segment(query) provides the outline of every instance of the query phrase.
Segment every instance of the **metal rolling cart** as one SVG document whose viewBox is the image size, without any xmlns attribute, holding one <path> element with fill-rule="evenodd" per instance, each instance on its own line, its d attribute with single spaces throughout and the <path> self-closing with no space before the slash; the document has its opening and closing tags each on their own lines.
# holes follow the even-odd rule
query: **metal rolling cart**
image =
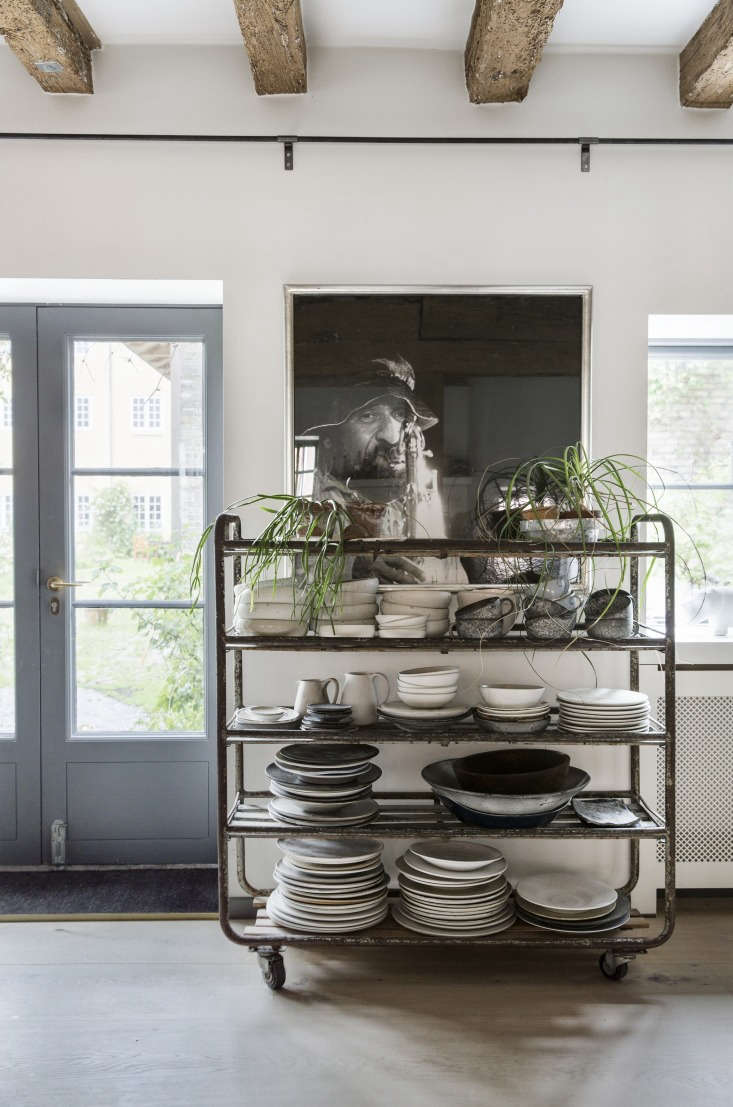
<svg viewBox="0 0 733 1107">
<path fill-rule="evenodd" d="M 570 642 L 528 640 L 521 631 L 479 642 L 452 638 L 414 639 L 283 638 L 235 636 L 226 621 L 234 584 L 240 582 L 242 557 L 253 542 L 242 539 L 240 517 L 223 513 L 215 525 L 218 772 L 219 922 L 228 939 L 257 953 L 265 982 L 276 991 L 286 980 L 282 951 L 285 946 L 486 946 L 600 950 L 600 970 L 609 979 L 622 980 L 635 956 L 665 943 L 673 931 L 675 915 L 675 713 L 674 536 L 670 520 L 662 514 L 636 517 L 629 543 L 565 544 L 552 548 L 552 556 L 629 557 L 630 588 L 638 614 L 640 557 L 664 559 L 666 624 L 663 636 L 643 632 L 635 621 L 633 637 L 613 640 L 586 638 L 580 633 Z M 569 734 L 553 726 L 536 736 L 492 737 L 474 724 L 410 735 L 382 722 L 361 729 L 359 739 L 374 743 L 516 742 L 549 745 L 623 745 L 629 748 L 629 775 L 627 788 L 585 792 L 584 796 L 623 799 L 638 816 L 636 824 L 621 829 L 584 825 L 569 807 L 548 825 L 536 828 L 489 830 L 460 822 L 429 792 L 374 792 L 381 811 L 368 825 L 342 829 L 308 828 L 309 835 L 410 839 L 427 836 L 462 837 L 625 840 L 629 845 L 629 876 L 619 893 L 629 893 L 638 881 L 641 840 L 662 840 L 666 854 L 662 929 L 651 935 L 648 923 L 635 915 L 624 928 L 609 933 L 583 936 L 540 930 L 518 922 L 508 929 L 488 937 L 435 937 L 406 930 L 390 919 L 360 932 L 333 935 L 286 930 L 271 923 L 262 905 L 267 891 L 253 887 L 246 875 L 246 840 L 301 836 L 304 828 L 275 824 L 263 806 L 270 793 L 246 788 L 245 747 L 264 744 L 277 745 L 293 740 L 293 731 L 252 732 L 235 724 L 236 709 L 244 704 L 243 655 L 249 651 L 437 651 L 441 653 L 479 649 L 500 651 L 535 650 L 626 651 L 629 656 L 629 687 L 639 689 L 639 651 L 648 650 L 664 653 L 665 689 L 665 726 L 651 721 L 647 732 L 606 731 Z M 377 539 L 346 542 L 347 554 L 399 553 L 409 555 L 499 558 L 548 553 L 543 543 L 492 543 L 443 540 Z M 665 751 L 664 809 L 660 815 L 640 796 L 640 746 L 663 746 Z M 235 844 L 238 882 L 259 906 L 255 922 L 230 919 L 229 844 Z M 659 523 L 665 541 L 638 541 L 638 524 Z M 318 741 L 348 742 L 352 738 L 318 735 Z M 288 550 L 297 553 L 304 543 L 290 543 Z M 298 740 L 309 740 L 298 731 Z"/>
</svg>

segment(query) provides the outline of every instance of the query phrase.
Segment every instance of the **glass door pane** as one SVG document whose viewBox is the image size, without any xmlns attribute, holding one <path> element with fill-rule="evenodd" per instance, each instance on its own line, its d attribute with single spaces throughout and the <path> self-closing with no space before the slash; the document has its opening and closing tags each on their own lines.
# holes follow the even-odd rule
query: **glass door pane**
<svg viewBox="0 0 733 1107">
<path fill-rule="evenodd" d="M 204 625 L 201 615 L 189 615 L 188 584 L 191 553 L 204 526 L 205 459 L 204 454 L 204 344 L 200 341 L 118 341 L 72 339 L 68 408 L 71 473 L 67 565 L 74 580 L 85 582 L 74 590 L 71 627 L 72 735 L 139 733 L 152 734 L 204 734 Z"/>
</svg>

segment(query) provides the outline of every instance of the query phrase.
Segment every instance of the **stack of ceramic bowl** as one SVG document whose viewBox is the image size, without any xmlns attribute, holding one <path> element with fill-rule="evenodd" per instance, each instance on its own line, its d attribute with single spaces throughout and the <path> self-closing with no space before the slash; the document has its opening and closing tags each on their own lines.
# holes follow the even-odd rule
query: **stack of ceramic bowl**
<svg viewBox="0 0 733 1107">
<path fill-rule="evenodd" d="M 441 637 L 447 633 L 449 628 L 449 618 L 448 611 L 451 600 L 451 592 L 426 588 L 415 588 L 408 586 L 387 586 L 382 597 L 381 614 L 377 620 L 388 618 L 389 622 L 384 623 L 385 628 L 397 626 L 396 619 L 418 620 L 413 625 L 419 628 L 424 625 L 424 634 L 411 633 L 402 635 L 393 634 L 387 635 L 382 633 L 382 623 L 380 623 L 380 636 L 429 637 Z M 423 625 L 419 620 L 425 620 Z"/>
<path fill-rule="evenodd" d="M 554 872 L 521 879 L 517 884 L 515 898 L 517 917 L 538 928 L 566 933 L 589 935 L 618 928 L 628 922 L 630 917 L 630 903 L 628 895 L 620 895 L 610 886 L 579 874 Z"/>
<path fill-rule="evenodd" d="M 431 709 L 445 707 L 454 700 L 458 690 L 459 668 L 426 666 L 400 671 L 397 677 L 397 689 L 399 700 L 411 707 Z"/>
<path fill-rule="evenodd" d="M 300 725 L 302 731 L 318 733 L 332 733 L 347 732 L 355 729 L 352 713 L 352 708 L 348 705 L 329 703 L 307 705 L 306 710 Z"/>
<path fill-rule="evenodd" d="M 575 732 L 598 731 L 614 731 L 643 732 L 649 730 L 650 708 L 648 696 L 644 692 L 606 688 L 564 690 L 558 693 L 559 711 L 559 725 L 563 730 Z"/>
<path fill-rule="evenodd" d="M 260 581 L 253 591 L 245 584 L 236 585 L 234 589 L 235 599 L 233 619 L 233 630 L 239 635 L 285 636 L 289 637 L 304 636 L 307 632 L 307 620 L 304 614 L 302 592 L 294 589 L 292 579 Z"/>
<path fill-rule="evenodd" d="M 315 633 L 322 637 L 373 637 L 376 631 L 375 619 L 378 609 L 377 594 L 378 580 L 376 577 L 342 582 L 338 589 L 328 594 L 315 627 Z"/>
<path fill-rule="evenodd" d="M 511 888 L 504 876 L 507 861 L 498 850 L 482 843 L 454 840 L 433 839 L 414 843 L 397 861 L 400 899 L 392 908 L 393 917 L 402 926 L 421 933 L 451 937 L 478 937 L 498 932 L 512 925 L 515 915 L 510 898 Z"/>
<path fill-rule="evenodd" d="M 378 754 L 378 749 L 372 745 L 297 743 L 276 751 L 274 764 L 269 765 L 266 771 L 270 781 L 270 790 L 275 797 L 268 805 L 269 814 L 277 822 L 301 826 L 350 826 L 368 822 L 378 814 L 379 807 L 371 797 L 371 785 L 382 773 L 369 762 Z"/>
<path fill-rule="evenodd" d="M 299 728 L 301 719 L 300 715 L 291 707 L 257 706 L 246 706 L 238 709 L 235 715 L 235 722 L 237 726 L 257 731 L 261 731 Z"/>
<path fill-rule="evenodd" d="M 489 594 L 476 591 L 472 593 L 460 592 L 458 598 L 455 619 L 455 628 L 459 637 L 467 639 L 480 639 L 506 636 L 513 627 L 518 617 L 518 609 L 515 595 L 500 591 Z"/>
<path fill-rule="evenodd" d="M 570 765 L 567 756 L 550 750 L 536 750 L 523 747 L 513 747 L 459 759 L 447 759 L 427 765 L 421 772 L 422 777 L 446 807 L 464 823 L 492 828 L 515 829 L 548 825 L 590 781 L 588 773 Z"/>
<path fill-rule="evenodd" d="M 545 690 L 543 686 L 516 684 L 481 684 L 480 691 L 483 703 L 475 707 L 474 712 L 477 721 L 482 728 L 493 733 L 508 735 L 528 735 L 540 733 L 549 725 L 551 705 L 541 699 Z"/>
<path fill-rule="evenodd" d="M 400 699 L 379 705 L 378 714 L 383 718 L 389 719 L 405 730 L 420 730 L 433 729 L 437 725 L 445 725 L 469 714 L 470 708 L 453 704 L 458 688 L 459 672 L 458 668 L 443 666 L 427 666 L 401 671 L 397 679 L 397 692 Z"/>
<path fill-rule="evenodd" d="M 381 863 L 382 843 L 370 839 L 356 838 L 349 840 L 321 838 L 279 839 L 278 845 L 284 855 L 274 870 L 276 888 L 268 898 L 267 911 L 273 922 L 284 927 L 324 933 L 340 933 L 360 930 L 380 923 L 387 915 L 388 878 Z"/>
</svg>

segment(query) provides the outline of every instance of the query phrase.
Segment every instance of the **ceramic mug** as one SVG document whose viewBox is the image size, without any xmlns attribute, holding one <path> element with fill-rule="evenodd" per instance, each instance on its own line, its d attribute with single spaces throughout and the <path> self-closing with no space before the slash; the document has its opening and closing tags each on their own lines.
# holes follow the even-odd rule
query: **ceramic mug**
<svg viewBox="0 0 733 1107">
<path fill-rule="evenodd" d="M 336 702 L 339 696 L 340 687 L 337 678 L 329 677 L 324 680 L 317 678 L 300 679 L 298 682 L 294 704 L 294 710 L 300 715 L 304 715 L 309 705 L 330 702 Z M 335 693 L 333 699 L 329 701 L 328 687 L 332 682 L 335 686 Z"/>
<path fill-rule="evenodd" d="M 340 702 L 351 706 L 353 721 L 356 725 L 361 726 L 373 725 L 377 720 L 377 707 L 379 702 L 376 681 L 380 676 L 385 682 L 387 687 L 386 695 L 389 696 L 390 684 L 389 678 L 385 674 L 378 672 L 347 672 L 344 676 L 344 680 Z"/>
</svg>

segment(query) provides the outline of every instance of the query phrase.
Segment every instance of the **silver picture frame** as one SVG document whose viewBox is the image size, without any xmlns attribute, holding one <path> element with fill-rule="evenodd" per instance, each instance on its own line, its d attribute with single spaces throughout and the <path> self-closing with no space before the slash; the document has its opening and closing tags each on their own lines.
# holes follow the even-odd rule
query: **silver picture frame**
<svg viewBox="0 0 733 1107">
<path fill-rule="evenodd" d="M 589 452 L 591 443 L 591 370 L 592 348 L 592 285 L 370 285 L 290 284 L 284 285 L 285 312 L 285 491 L 291 494 L 295 492 L 295 302 L 301 297 L 373 295 L 378 296 L 401 295 L 522 296 L 555 297 L 562 296 L 575 297 L 581 299 L 580 404 L 580 422 L 578 439 Z"/>
</svg>

